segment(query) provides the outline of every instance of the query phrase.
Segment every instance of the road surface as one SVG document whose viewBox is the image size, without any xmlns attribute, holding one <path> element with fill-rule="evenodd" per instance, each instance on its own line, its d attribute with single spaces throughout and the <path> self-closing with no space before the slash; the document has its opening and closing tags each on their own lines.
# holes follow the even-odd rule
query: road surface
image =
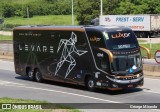
<svg viewBox="0 0 160 112">
<path fill-rule="evenodd" d="M 63 84 L 56 82 L 49 81 L 45 81 L 45 83 L 39 83 L 31 81 L 29 81 L 27 77 L 23 77 L 15 74 L 14 69 L 13 62 L 9 61 L 4 61 L 0 60 L 0 97 L 6 97 L 19 98 L 37 100 L 44 100 L 53 103 L 160 103 L 160 80 L 159 78 L 151 77 L 145 77 L 145 83 L 143 87 L 139 88 L 125 90 L 121 91 L 113 92 L 106 90 L 99 90 L 96 92 L 91 92 L 87 91 L 84 87 L 76 86 L 67 84 Z M 116 109 L 116 110 L 111 109 L 109 110 L 102 109 L 102 110 L 85 109 L 81 109 L 82 111 L 93 112 L 93 111 L 98 112 L 96 111 L 103 112 L 107 111 L 110 112 L 136 112 L 134 111 L 141 112 L 155 112 L 160 111 L 160 110 L 156 109 L 150 109 L 136 110 L 134 109 L 130 110 L 126 109 L 120 110 Z"/>
</svg>

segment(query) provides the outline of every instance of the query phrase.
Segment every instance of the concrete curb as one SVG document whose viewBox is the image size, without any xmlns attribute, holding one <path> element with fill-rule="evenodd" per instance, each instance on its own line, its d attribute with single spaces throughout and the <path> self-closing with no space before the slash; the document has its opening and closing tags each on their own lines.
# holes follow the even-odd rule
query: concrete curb
<svg viewBox="0 0 160 112">
<path fill-rule="evenodd" d="M 157 65 L 149 64 L 143 64 L 143 71 L 145 75 L 152 76 L 160 76 L 160 65 L 155 64 Z"/>
<path fill-rule="evenodd" d="M 13 52 L 0 52 L 0 59 L 9 60 L 13 60 L 14 56 L 13 58 Z"/>
<path fill-rule="evenodd" d="M 145 76 L 149 76 L 160 77 L 160 72 L 153 72 L 144 70 L 143 72 Z"/>
</svg>

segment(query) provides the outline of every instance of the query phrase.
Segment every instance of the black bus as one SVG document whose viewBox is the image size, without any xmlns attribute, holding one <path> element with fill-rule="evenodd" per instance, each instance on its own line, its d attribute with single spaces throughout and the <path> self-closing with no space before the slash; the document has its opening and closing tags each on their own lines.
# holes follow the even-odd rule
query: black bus
<svg viewBox="0 0 160 112">
<path fill-rule="evenodd" d="M 35 81 L 40 82 L 44 79 L 57 81 L 87 86 L 88 89 L 93 91 L 96 88 L 106 88 L 112 90 L 117 90 L 127 88 L 131 88 L 141 86 L 143 85 L 143 75 L 142 58 L 140 50 L 141 47 L 146 50 L 148 54 L 148 58 L 150 57 L 150 53 L 148 49 L 142 46 L 139 46 L 137 39 L 135 35 L 131 29 L 126 27 L 120 26 L 21 26 L 14 28 L 13 34 L 14 48 L 14 58 L 15 70 L 16 74 L 22 75 L 26 75 L 32 80 L 37 80 Z"/>
</svg>

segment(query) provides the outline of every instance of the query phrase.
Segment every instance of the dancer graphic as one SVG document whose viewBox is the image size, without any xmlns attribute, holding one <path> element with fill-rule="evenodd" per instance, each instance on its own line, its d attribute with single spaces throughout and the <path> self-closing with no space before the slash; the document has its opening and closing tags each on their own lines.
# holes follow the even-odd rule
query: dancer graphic
<svg viewBox="0 0 160 112">
<path fill-rule="evenodd" d="M 76 46 L 75 45 L 77 41 L 77 37 L 75 33 L 73 32 L 72 31 L 71 36 L 69 40 L 65 39 L 61 39 L 59 44 L 57 52 L 59 52 L 59 51 L 62 46 L 63 45 L 64 45 L 62 53 L 60 60 L 57 64 L 56 70 L 55 73 L 56 76 L 58 72 L 62 66 L 64 62 L 66 62 L 70 63 L 66 73 L 65 78 L 67 77 L 70 72 L 71 72 L 74 67 L 75 67 L 76 63 L 75 59 L 73 58 L 71 54 L 74 52 L 75 53 L 80 56 L 86 53 L 88 51 L 81 50 L 77 50 Z"/>
</svg>

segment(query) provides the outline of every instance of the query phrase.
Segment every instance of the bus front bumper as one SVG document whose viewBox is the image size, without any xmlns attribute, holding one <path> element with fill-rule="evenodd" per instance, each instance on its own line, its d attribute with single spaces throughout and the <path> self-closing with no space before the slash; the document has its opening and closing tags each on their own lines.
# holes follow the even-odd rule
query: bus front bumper
<svg viewBox="0 0 160 112">
<path fill-rule="evenodd" d="M 133 88 L 143 86 L 144 78 L 143 76 L 140 77 L 136 79 L 130 80 L 115 80 L 110 82 L 110 87 L 107 89 L 114 90 L 118 90 L 128 88 Z"/>
<path fill-rule="evenodd" d="M 136 79 L 129 80 L 125 80 L 111 79 L 109 77 L 109 81 L 107 82 L 101 82 L 101 87 L 104 88 L 111 90 L 119 90 L 129 88 L 133 88 L 143 86 L 144 78 L 142 75 L 141 77 L 140 77 Z"/>
</svg>

